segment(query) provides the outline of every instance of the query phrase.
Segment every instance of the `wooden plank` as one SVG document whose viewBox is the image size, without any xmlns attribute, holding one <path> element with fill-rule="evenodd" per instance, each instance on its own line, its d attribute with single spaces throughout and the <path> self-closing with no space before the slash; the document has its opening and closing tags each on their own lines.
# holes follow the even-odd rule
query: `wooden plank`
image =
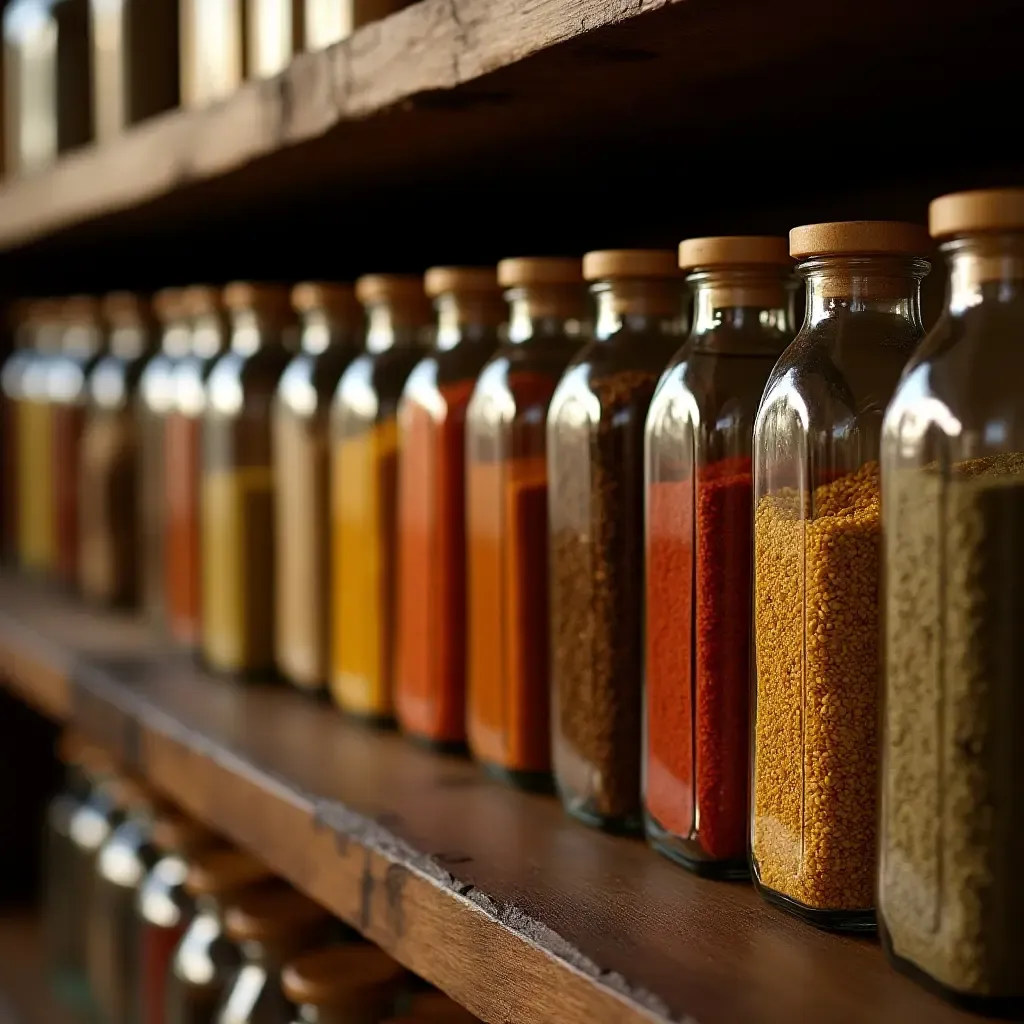
<svg viewBox="0 0 1024 1024">
<path fill-rule="evenodd" d="M 948 1024 L 976 1019 L 949 1008 L 888 968 L 875 942 L 825 935 L 762 903 L 748 886 L 699 880 L 652 853 L 641 842 L 603 835 L 567 819 L 553 798 L 515 792 L 490 781 L 465 759 L 433 755 L 390 733 L 364 729 L 285 687 L 240 685 L 202 674 L 182 658 L 146 648 L 140 627 L 53 601 L 25 600 L 25 588 L 0 579 L 0 669 L 29 630 L 74 664 L 75 708 L 89 707 L 87 727 L 190 812 L 262 857 L 280 873 L 487 1021 L 574 1024 L 676 1020 L 709 1024 L 743 1021 L 771 1024 L 813 1019 L 846 1024 L 899 1024 L 908 1019 Z M 103 633 L 110 649 L 78 655 L 75 645 Z"/>
</svg>

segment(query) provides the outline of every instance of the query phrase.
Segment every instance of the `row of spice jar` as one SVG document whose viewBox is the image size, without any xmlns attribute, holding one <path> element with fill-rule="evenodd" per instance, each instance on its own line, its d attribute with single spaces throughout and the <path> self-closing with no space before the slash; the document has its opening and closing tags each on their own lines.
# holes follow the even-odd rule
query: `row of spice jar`
<svg viewBox="0 0 1024 1024">
<path fill-rule="evenodd" d="M 435 268 L 425 279 L 438 311 L 432 337 L 420 279 L 372 276 L 356 285 L 369 325 L 359 332 L 351 292 L 319 285 L 295 292 L 304 316 L 302 351 L 293 359 L 279 340 L 285 313 L 281 292 L 244 285 L 227 289 L 232 348 L 192 379 L 190 459 L 167 457 L 150 508 L 174 518 L 173 467 L 191 464 L 190 547 L 175 546 L 175 528 L 155 530 L 156 564 L 191 579 L 189 626 L 209 666 L 233 672 L 280 671 L 305 689 L 329 688 L 342 709 L 444 746 L 463 742 L 493 772 L 530 787 L 554 778 L 567 809 L 593 825 L 647 833 L 655 847 L 699 873 L 745 875 L 751 847 L 754 880 L 765 897 L 826 927 L 873 928 L 877 893 L 891 956 L 969 1002 L 1018 997 L 1011 909 L 1016 906 L 1014 813 L 1015 502 L 1020 462 L 1011 340 L 1020 319 L 1022 192 L 949 196 L 932 205 L 932 230 L 949 254 L 948 310 L 924 344 L 918 299 L 930 240 L 916 225 L 869 222 L 804 226 L 781 238 L 692 239 L 680 251 L 695 298 L 690 333 L 683 333 L 680 268 L 673 253 L 643 251 L 593 252 L 583 260 L 508 260 L 494 271 Z M 807 285 L 804 325 L 793 339 L 791 255 Z M 169 405 L 153 451 L 170 456 L 183 392 Z M 165 328 L 164 365 L 178 376 Z M 584 302 L 582 278 L 592 281 L 593 311 Z M 876 795 L 882 760 L 881 831 Z"/>
<path fill-rule="evenodd" d="M 316 904 L 274 876 L 264 864 L 232 846 L 135 781 L 119 773 L 105 752 L 67 734 L 60 745 L 67 772 L 66 786 L 51 803 L 47 817 L 45 919 L 49 973 L 55 997 L 96 1024 L 375 1024 L 471 1024 L 477 1018 L 439 991 L 431 989 Z"/>
<path fill-rule="evenodd" d="M 94 140 L 107 142 L 133 124 L 180 105 L 198 107 L 226 98 L 247 78 L 273 77 L 287 67 L 295 53 L 322 49 L 345 38 L 358 28 L 405 6 L 410 0 L 12 0 L 4 9 L 6 166 L 9 173 L 30 173 L 50 165 L 59 154 Z"/>
</svg>

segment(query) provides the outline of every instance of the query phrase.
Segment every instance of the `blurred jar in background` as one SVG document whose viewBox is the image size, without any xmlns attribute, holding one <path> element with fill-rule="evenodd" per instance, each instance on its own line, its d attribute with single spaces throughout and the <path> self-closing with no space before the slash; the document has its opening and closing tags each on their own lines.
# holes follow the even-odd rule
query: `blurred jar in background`
<svg viewBox="0 0 1024 1024">
<path fill-rule="evenodd" d="M 294 56 L 305 48 L 305 0 L 246 0 L 246 50 L 247 72 L 250 77 L 259 78 L 273 77 L 286 69 Z"/>
<path fill-rule="evenodd" d="M 180 74 L 182 107 L 202 107 L 227 98 L 238 89 L 246 76 L 245 13 L 245 0 L 180 0 Z"/>
<path fill-rule="evenodd" d="M 305 34 L 305 48 L 311 51 L 322 49 L 349 37 L 355 30 L 379 20 L 409 5 L 413 0 L 304 0 Z"/>
</svg>

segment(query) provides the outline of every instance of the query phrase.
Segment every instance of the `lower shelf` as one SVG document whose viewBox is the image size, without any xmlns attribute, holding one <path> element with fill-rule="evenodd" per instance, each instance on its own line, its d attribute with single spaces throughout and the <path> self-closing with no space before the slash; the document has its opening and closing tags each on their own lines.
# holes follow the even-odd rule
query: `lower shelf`
<svg viewBox="0 0 1024 1024">
<path fill-rule="evenodd" d="M 676 1020 L 705 1024 L 817 1020 L 840 1024 L 922 1021 L 944 1024 L 975 1019 L 947 1006 L 888 968 L 876 943 L 823 934 L 764 904 L 747 885 L 698 879 L 650 851 L 642 842 L 603 835 L 565 818 L 555 798 L 516 792 L 491 781 L 468 760 L 431 754 L 390 733 L 362 728 L 285 687 L 239 685 L 206 676 L 179 654 L 163 649 L 139 622 L 85 610 L 68 600 L 10 578 L 0 578 L 0 673 L 15 691 L 53 717 L 73 722 L 202 821 L 217 828 L 486 1021 L 579 1024 Z"/>
</svg>

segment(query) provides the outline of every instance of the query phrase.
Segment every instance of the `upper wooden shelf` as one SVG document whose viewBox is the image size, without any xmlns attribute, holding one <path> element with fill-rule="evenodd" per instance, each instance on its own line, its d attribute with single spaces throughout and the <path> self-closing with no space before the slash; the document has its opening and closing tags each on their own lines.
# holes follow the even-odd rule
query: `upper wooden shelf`
<svg viewBox="0 0 1024 1024">
<path fill-rule="evenodd" d="M 747 885 L 704 881 L 674 866 L 637 841 L 608 836 L 566 819 L 554 798 L 523 794 L 489 781 L 466 759 L 433 755 L 392 734 L 361 728 L 289 688 L 244 686 L 203 675 L 178 654 L 158 650 L 151 635 L 135 621 L 91 612 L 22 583 L 0 577 L 0 674 L 15 691 L 53 717 L 73 722 L 194 815 L 265 859 L 274 869 L 491 1024 L 677 1021 L 705 1024 L 782 1024 L 813 1019 L 838 1024 L 952 1024 L 976 1019 L 951 1009 L 888 968 L 876 943 L 821 933 L 765 905 Z"/>
</svg>

